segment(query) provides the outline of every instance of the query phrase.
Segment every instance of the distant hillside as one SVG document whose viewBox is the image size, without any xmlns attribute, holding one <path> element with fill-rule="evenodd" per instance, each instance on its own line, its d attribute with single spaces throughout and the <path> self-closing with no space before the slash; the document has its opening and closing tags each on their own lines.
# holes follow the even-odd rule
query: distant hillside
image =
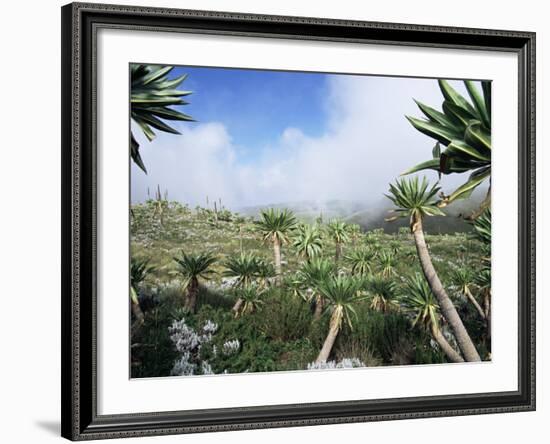
<svg viewBox="0 0 550 444">
<path fill-rule="evenodd" d="M 375 204 L 367 205 L 361 202 L 341 200 L 331 200 L 324 202 L 307 201 L 280 203 L 240 208 L 239 213 L 246 216 L 256 217 L 262 209 L 269 208 L 288 209 L 294 212 L 299 219 L 306 222 L 312 222 L 321 217 L 324 222 L 337 218 L 345 220 L 346 222 L 359 224 L 365 230 L 381 228 L 388 233 L 396 232 L 401 227 L 408 226 L 408 220 L 403 219 L 388 223 L 385 219 L 390 216 L 391 205 L 386 198 Z M 464 215 L 468 215 L 478 207 L 483 197 L 483 193 L 476 193 L 472 198 L 462 201 L 457 201 L 445 209 L 446 217 L 431 217 L 426 220 L 424 226 L 428 233 L 443 233 L 466 232 L 471 230 L 471 225 L 464 221 Z"/>
<path fill-rule="evenodd" d="M 261 210 L 266 208 L 289 209 L 301 220 L 309 222 L 313 222 L 320 217 L 325 221 L 337 218 L 345 218 L 365 210 L 365 205 L 359 202 L 340 200 L 329 200 L 324 202 L 305 201 L 278 203 L 240 208 L 238 213 L 248 216 L 257 216 Z"/>
</svg>

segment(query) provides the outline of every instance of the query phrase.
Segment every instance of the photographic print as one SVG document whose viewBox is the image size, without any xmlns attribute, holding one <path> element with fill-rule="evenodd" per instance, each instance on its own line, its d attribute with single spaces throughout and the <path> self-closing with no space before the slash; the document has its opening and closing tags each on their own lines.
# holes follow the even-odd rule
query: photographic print
<svg viewBox="0 0 550 444">
<path fill-rule="evenodd" d="M 72 440 L 84 440 L 530 411 L 535 410 L 536 190 L 536 86 L 535 33 L 518 31 L 301 17 L 74 3 L 62 7 L 61 125 L 62 167 L 61 435 Z M 498 156 L 492 156 L 492 141 L 498 145 Z"/>
<path fill-rule="evenodd" d="M 300 72 L 210 67 L 131 64 L 129 157 L 130 179 L 130 374 L 132 378 L 191 376 L 286 371 L 317 371 L 363 367 L 428 364 L 453 364 L 491 360 L 491 82 L 486 80 L 397 77 L 342 73 Z"/>
</svg>

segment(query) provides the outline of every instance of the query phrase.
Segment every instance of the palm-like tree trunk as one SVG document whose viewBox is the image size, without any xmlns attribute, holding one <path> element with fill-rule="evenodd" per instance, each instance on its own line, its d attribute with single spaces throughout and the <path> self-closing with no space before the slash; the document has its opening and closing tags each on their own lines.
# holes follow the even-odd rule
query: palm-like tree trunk
<svg viewBox="0 0 550 444">
<path fill-rule="evenodd" d="M 280 239 L 274 236 L 273 238 L 274 260 L 275 263 L 276 281 L 279 286 L 281 282 L 282 269 L 281 262 L 281 244 Z"/>
<path fill-rule="evenodd" d="M 131 298 L 131 309 L 133 314 L 135 318 L 134 324 L 132 324 L 132 330 L 133 332 L 139 328 L 143 324 L 144 320 L 144 315 L 142 310 L 140 306 L 138 297 L 134 287 L 130 286 Z"/>
<path fill-rule="evenodd" d="M 232 309 L 234 311 L 235 315 L 236 317 L 243 303 L 244 302 L 242 298 L 238 298 Z"/>
<path fill-rule="evenodd" d="M 464 359 L 462 357 L 448 342 L 437 325 L 432 323 L 431 328 L 431 332 L 433 337 L 451 362 L 464 362 Z"/>
<path fill-rule="evenodd" d="M 492 186 L 491 185 L 492 180 L 493 179 L 489 178 L 489 186 L 486 195 L 484 199 L 480 204 L 478 209 L 472 212 L 467 218 L 468 220 L 472 220 L 472 221 L 478 218 L 486 209 L 490 207 L 491 203 L 491 190 Z"/>
<path fill-rule="evenodd" d="M 474 306 L 480 315 L 482 319 L 486 320 L 486 315 L 484 311 L 471 292 L 467 287 L 465 290 L 465 294 L 467 298 Z"/>
<path fill-rule="evenodd" d="M 321 317 L 324 306 L 323 300 L 322 296 L 318 294 L 315 298 L 315 307 L 314 314 L 313 316 L 314 320 L 319 320 Z"/>
<path fill-rule="evenodd" d="M 487 339 L 490 340 L 491 338 L 491 293 L 489 289 L 488 288 L 485 292 L 484 297 L 484 309 L 485 317 L 487 328 Z"/>
<path fill-rule="evenodd" d="M 342 315 L 343 315 L 342 307 L 336 306 L 330 320 L 329 331 L 325 340 L 322 348 L 315 362 L 318 364 L 327 362 L 340 329 Z"/>
<path fill-rule="evenodd" d="M 413 222 L 411 228 L 414 238 L 418 255 L 424 275 L 433 293 L 438 301 L 442 314 L 451 328 L 457 340 L 459 346 L 466 361 L 481 361 L 480 357 L 454 305 L 443 287 L 431 260 L 424 236 L 421 218 L 416 218 Z"/>
<path fill-rule="evenodd" d="M 342 243 L 340 242 L 336 242 L 335 247 L 335 263 L 338 263 L 342 254 Z"/>
<path fill-rule="evenodd" d="M 190 281 L 187 288 L 187 297 L 184 306 L 185 310 L 195 314 L 198 293 L 199 287 L 198 279 L 194 276 Z"/>
</svg>

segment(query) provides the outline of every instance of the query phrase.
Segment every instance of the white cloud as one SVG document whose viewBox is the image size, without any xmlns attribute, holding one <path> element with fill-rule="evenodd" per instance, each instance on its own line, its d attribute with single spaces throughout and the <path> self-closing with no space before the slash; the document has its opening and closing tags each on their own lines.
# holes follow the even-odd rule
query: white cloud
<svg viewBox="0 0 550 444">
<path fill-rule="evenodd" d="M 133 164 L 132 167 L 132 196 L 134 200 L 141 200 L 146 197 L 148 187 L 152 193 L 158 183 L 162 190 L 168 190 L 169 198 L 192 203 L 204 202 L 206 195 L 231 199 L 236 199 L 237 189 L 229 185 L 233 178 L 235 163 L 235 151 L 232 145 L 230 137 L 225 127 L 218 123 L 208 123 L 197 126 L 193 129 L 183 131 L 181 136 L 167 135 L 159 135 L 158 139 L 150 143 L 140 140 L 142 156 L 149 172 L 147 176 Z"/>
<path fill-rule="evenodd" d="M 191 127 L 183 124 L 181 137 L 163 133 L 152 143 L 142 142 L 142 154 L 149 172 L 147 176 L 132 165 L 132 197 L 135 202 L 145 199 L 147 187 L 153 190 L 157 184 L 168 191 L 170 198 L 195 205 L 204 203 L 207 195 L 212 199 L 222 198 L 225 205 L 235 208 L 244 206 L 308 200 L 322 202 L 331 199 L 353 200 L 368 203 L 378 203 L 396 176 L 405 169 L 431 156 L 432 140 L 414 130 L 405 118 L 405 114 L 419 115 L 419 111 L 413 101 L 413 97 L 433 105 L 441 104 L 441 96 L 435 80 L 396 78 L 338 76 L 330 78 L 327 87 L 327 119 L 325 133 L 318 137 L 309 137 L 298 128 L 288 127 L 273 145 L 264 150 L 261 158 L 249 163 L 238 162 L 239 148 L 231 141 L 230 130 L 219 123 L 206 123 Z M 446 190 L 460 182 L 461 178 L 445 178 L 443 182 Z M 435 173 L 427 173 L 435 180 Z"/>
</svg>

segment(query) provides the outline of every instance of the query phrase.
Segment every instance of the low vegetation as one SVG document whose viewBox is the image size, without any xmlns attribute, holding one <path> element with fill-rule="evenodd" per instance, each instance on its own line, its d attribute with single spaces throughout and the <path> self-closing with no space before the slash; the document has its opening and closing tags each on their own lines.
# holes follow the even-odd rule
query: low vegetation
<svg viewBox="0 0 550 444">
<path fill-rule="evenodd" d="M 457 173 L 470 173 L 466 182 L 446 196 L 439 185 L 417 177 L 396 179 L 386 196 L 393 205 L 394 216 L 384 222 L 402 221 L 391 233 L 381 228 L 366 230 L 356 222 L 380 223 L 381 212 L 366 216 L 364 209 L 332 201 L 330 216 L 303 214 L 286 207 L 248 209 L 245 216 L 227 210 L 221 201 L 195 208 L 169 201 L 157 188 L 155 198 L 131 207 L 131 255 L 129 301 L 131 312 L 131 377 L 151 377 L 363 367 L 368 366 L 472 362 L 491 359 L 491 211 L 491 82 L 481 82 L 481 92 L 472 80 L 464 82 L 470 101 L 463 97 L 444 80 L 438 80 L 443 99 L 442 112 L 417 101 L 424 118 L 406 117 L 415 129 L 436 141 L 432 158 L 406 171 L 405 175 L 425 170 L 436 170 L 440 177 Z M 131 65 L 131 118 L 150 142 L 158 131 L 179 134 L 166 120 L 192 121 L 191 117 L 171 107 L 188 103 L 181 98 L 192 93 L 178 88 L 186 76 L 168 79 L 172 66 Z M 465 218 L 474 226 L 465 231 L 465 220 L 456 200 L 471 201 L 472 192 L 485 182 L 489 188 L 479 207 Z M 430 234 L 430 221 L 445 216 L 450 204 L 461 217 L 447 217 L 447 229 Z M 138 142 L 130 130 L 130 158 L 146 174 Z"/>
<path fill-rule="evenodd" d="M 364 231 L 359 226 L 338 220 L 308 223 L 296 219 L 290 211 L 266 210 L 257 218 L 240 216 L 225 209 L 191 208 L 176 202 L 163 201 L 162 221 L 158 211 L 160 195 L 156 199 L 132 206 L 131 230 L 132 284 L 132 377 L 277 371 L 458 362 L 466 360 L 452 328 L 424 277 L 422 264 L 417 255 L 414 237 L 408 229 L 389 234 L 379 230 Z M 480 226 L 468 233 L 424 235 L 426 248 L 437 274 L 481 359 L 490 359 L 489 311 L 490 291 L 490 271 L 487 267 L 488 245 L 485 239 L 490 218 L 484 217 Z"/>
</svg>

